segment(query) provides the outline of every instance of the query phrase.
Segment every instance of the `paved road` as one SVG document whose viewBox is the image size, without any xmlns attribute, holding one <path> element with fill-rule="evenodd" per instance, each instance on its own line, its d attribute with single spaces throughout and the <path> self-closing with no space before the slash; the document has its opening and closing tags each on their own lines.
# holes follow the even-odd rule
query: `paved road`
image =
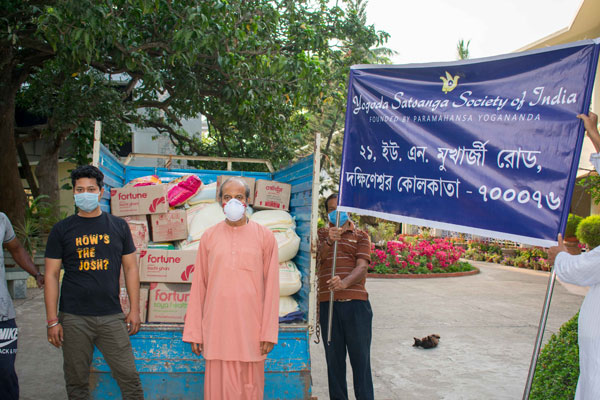
<svg viewBox="0 0 600 400">
<path fill-rule="evenodd" d="M 374 312 L 372 359 L 376 399 L 518 399 L 522 396 L 548 279 L 548 273 L 524 270 L 485 263 L 476 263 L 481 269 L 481 274 L 469 277 L 415 280 L 397 280 L 369 279 L 367 284 Z M 62 371 L 62 354 L 47 344 L 42 291 L 29 289 L 27 300 L 16 300 L 17 320 L 20 330 L 17 370 L 21 385 L 21 400 L 66 399 Z M 577 311 L 583 298 L 568 292 L 557 284 L 548 321 L 546 339 Z M 320 399 L 327 399 L 327 384 L 322 344 L 312 344 L 313 393 Z M 435 349 L 427 350 L 412 348 L 413 336 L 421 337 L 435 332 L 441 335 L 440 345 Z M 351 387 L 350 367 L 348 368 L 348 379 Z"/>
<path fill-rule="evenodd" d="M 487 263 L 474 263 L 482 269 L 479 275 L 455 278 L 419 279 L 369 279 L 367 285 L 374 313 L 372 365 L 376 399 L 421 399 L 425 400 L 484 399 L 520 399 L 523 393 L 549 277 L 548 273 L 513 268 Z M 545 340 L 577 312 L 583 297 L 571 294 L 556 284 L 545 336 Z M 313 393 L 320 399 L 328 399 L 323 345 L 312 344 Z M 440 346 L 429 350 L 412 347 L 414 337 L 421 337 L 433 333 L 441 334 Z M 348 370 L 349 386 L 352 378 Z"/>
</svg>

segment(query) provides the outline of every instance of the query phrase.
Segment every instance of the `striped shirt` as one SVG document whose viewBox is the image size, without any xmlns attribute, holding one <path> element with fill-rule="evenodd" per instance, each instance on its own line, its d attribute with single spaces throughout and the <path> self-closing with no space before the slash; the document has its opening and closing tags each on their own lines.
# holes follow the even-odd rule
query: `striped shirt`
<svg viewBox="0 0 600 400">
<path fill-rule="evenodd" d="M 336 262 L 336 275 L 343 279 L 347 277 L 353 270 L 356 267 L 358 259 L 363 259 L 370 263 L 370 254 L 371 248 L 370 239 L 367 233 L 362 230 L 356 229 L 352 221 L 349 221 L 348 227 L 343 231 L 341 240 L 338 242 Z M 333 261 L 333 245 L 330 246 L 327 242 L 329 235 L 329 228 L 320 228 L 318 232 L 319 245 L 318 250 L 318 258 L 319 262 L 318 275 L 318 298 L 319 302 L 325 302 L 329 301 L 330 295 L 326 282 L 331 278 L 332 265 Z M 368 300 L 368 294 L 365 288 L 365 284 L 366 278 L 365 278 L 346 289 L 335 292 L 334 300 L 339 300 L 343 299 L 364 300 Z"/>
</svg>

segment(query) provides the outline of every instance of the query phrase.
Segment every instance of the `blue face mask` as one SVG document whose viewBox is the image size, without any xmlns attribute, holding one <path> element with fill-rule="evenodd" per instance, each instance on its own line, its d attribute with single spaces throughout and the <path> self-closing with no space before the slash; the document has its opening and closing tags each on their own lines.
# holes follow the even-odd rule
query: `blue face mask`
<svg viewBox="0 0 600 400">
<path fill-rule="evenodd" d="M 89 212 L 93 211 L 98 207 L 99 203 L 99 193 L 79 193 L 74 195 L 75 205 L 81 210 L 85 212 Z"/>
<path fill-rule="evenodd" d="M 345 212 L 340 212 L 339 214 L 340 221 L 339 225 L 340 227 L 344 225 L 347 222 L 348 218 L 348 214 Z M 333 224 L 335 225 L 336 221 L 336 215 L 337 211 L 335 210 L 328 214 L 329 221 Z"/>
</svg>

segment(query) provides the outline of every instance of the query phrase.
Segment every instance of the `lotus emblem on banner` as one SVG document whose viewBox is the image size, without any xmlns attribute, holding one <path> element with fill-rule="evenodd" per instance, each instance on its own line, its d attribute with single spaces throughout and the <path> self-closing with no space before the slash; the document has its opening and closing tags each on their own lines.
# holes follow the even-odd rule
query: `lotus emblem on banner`
<svg viewBox="0 0 600 400">
<path fill-rule="evenodd" d="M 460 76 L 456 75 L 453 77 L 450 73 L 446 71 L 446 77 L 440 77 L 440 78 L 443 82 L 442 92 L 447 93 L 453 90 L 458 86 L 458 81 L 459 77 Z"/>
</svg>

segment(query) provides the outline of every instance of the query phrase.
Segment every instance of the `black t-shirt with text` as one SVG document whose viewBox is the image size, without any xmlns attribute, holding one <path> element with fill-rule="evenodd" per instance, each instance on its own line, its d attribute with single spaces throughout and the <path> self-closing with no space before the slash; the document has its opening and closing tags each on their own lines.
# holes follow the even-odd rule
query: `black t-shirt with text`
<svg viewBox="0 0 600 400">
<path fill-rule="evenodd" d="M 99 217 L 86 218 L 75 215 L 69 217 L 61 221 L 54 226 L 48 238 L 45 257 L 55 259 L 61 259 L 65 272 L 63 278 L 59 306 L 60 311 L 72 314 L 90 316 L 110 315 L 122 312 L 119 299 L 119 278 L 122 260 L 122 256 L 136 251 L 129 227 L 123 219 L 103 212 Z"/>
</svg>

